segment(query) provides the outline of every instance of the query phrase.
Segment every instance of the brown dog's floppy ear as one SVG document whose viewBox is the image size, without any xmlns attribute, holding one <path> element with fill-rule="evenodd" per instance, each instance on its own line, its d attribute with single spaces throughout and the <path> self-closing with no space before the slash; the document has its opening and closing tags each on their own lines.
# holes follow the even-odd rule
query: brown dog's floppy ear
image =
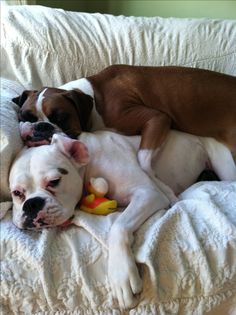
<svg viewBox="0 0 236 315">
<path fill-rule="evenodd" d="M 21 95 L 12 99 L 12 101 L 20 107 L 22 107 L 22 106 L 28 97 L 31 92 L 37 92 L 35 91 L 25 90 Z"/>
<path fill-rule="evenodd" d="M 76 90 L 72 90 L 64 93 L 63 94 L 66 98 L 70 100 L 74 103 L 79 116 L 80 123 L 81 125 L 82 131 L 89 131 L 89 127 L 90 117 L 93 106 L 93 98 L 90 96 L 81 92 Z"/>
</svg>

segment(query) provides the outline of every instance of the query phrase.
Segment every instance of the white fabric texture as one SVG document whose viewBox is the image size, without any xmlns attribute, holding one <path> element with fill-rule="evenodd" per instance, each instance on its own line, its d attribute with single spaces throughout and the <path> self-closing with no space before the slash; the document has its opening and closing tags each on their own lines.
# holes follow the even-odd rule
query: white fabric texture
<svg viewBox="0 0 236 315">
<path fill-rule="evenodd" d="M 88 75 L 94 74 L 109 65 L 121 63 L 135 65 L 176 65 L 200 67 L 236 75 L 236 32 L 235 21 L 225 20 L 221 21 L 204 19 L 193 19 L 128 17 L 97 14 L 67 12 L 60 9 L 54 9 L 38 6 L 19 6 L 14 8 L 6 6 L 2 13 L 3 25 L 1 42 L 2 52 L 1 75 L 6 78 L 19 81 L 27 88 L 38 88 L 43 86 L 59 86 L 69 81 Z"/>
<path fill-rule="evenodd" d="M 184 199 L 167 211 L 161 211 L 150 218 L 138 231 L 135 236 L 135 242 L 133 246 L 144 282 L 144 286 L 139 305 L 132 310 L 126 312 L 119 309 L 116 303 L 112 298 L 107 276 L 107 249 L 99 243 L 96 238 L 101 239 L 105 244 L 107 235 L 115 214 L 106 217 L 91 215 L 80 212 L 75 222 L 85 228 L 71 227 L 63 230 L 59 228 L 45 230 L 39 233 L 21 231 L 12 224 L 10 212 L 1 222 L 2 265 L 1 270 L 2 280 L 1 295 L 2 314 L 65 314 L 91 314 L 207 314 L 217 315 L 228 314 L 235 314 L 236 294 L 236 183 L 219 183 L 196 184 L 182 195 Z"/>
<path fill-rule="evenodd" d="M 99 217 L 78 212 L 75 221 L 78 226 L 45 230 L 39 233 L 19 230 L 12 223 L 10 210 L 0 223 L 1 245 L 1 314 L 95 314 L 99 315 L 140 314 L 227 315 L 236 314 L 236 183 L 214 182 L 213 183 L 197 184 L 181 195 L 183 200 L 167 211 L 161 211 L 153 216 L 137 231 L 133 248 L 144 283 L 144 290 L 140 297 L 138 306 L 129 311 L 121 311 L 112 296 L 107 276 L 107 259 L 106 238 L 113 220 L 119 213 L 104 217 Z M 9 167 L 15 155 L 22 148 L 17 121 L 17 107 L 9 100 L 27 88 L 38 88 L 42 86 L 58 86 L 69 81 L 94 73 L 111 64 L 122 63 L 141 65 L 182 65 L 206 68 L 236 75 L 236 22 L 201 19 L 185 19 L 141 18 L 69 12 L 37 6 L 7 7 L 2 13 L 1 46 L 1 74 L 4 78 L 1 82 L 2 93 L 1 100 L 1 202 L 1 216 L 12 206 L 9 201 L 8 178 Z"/>
<path fill-rule="evenodd" d="M 16 97 L 23 91 L 23 87 L 19 84 L 3 78 L 1 78 L 0 82 L 1 86 L 0 97 L 1 102 L 0 111 L 0 152 L 1 156 L 0 175 L 0 201 L 11 200 L 9 191 L 8 184 L 9 169 L 12 161 L 15 157 L 17 153 L 21 150 L 23 145 L 19 132 L 19 127 L 18 123 L 17 112 L 18 106 L 11 101 L 12 97 Z M 1 217 L 2 205 L 0 211 L 0 215 Z"/>
</svg>

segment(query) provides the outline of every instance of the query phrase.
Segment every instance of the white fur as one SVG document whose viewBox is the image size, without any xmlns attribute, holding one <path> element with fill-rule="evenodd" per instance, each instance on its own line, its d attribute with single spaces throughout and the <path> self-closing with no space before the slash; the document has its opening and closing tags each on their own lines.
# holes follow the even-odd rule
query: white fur
<svg viewBox="0 0 236 315">
<path fill-rule="evenodd" d="M 71 81 L 59 87 L 60 89 L 71 90 L 75 89 L 79 89 L 86 94 L 94 98 L 94 93 L 93 88 L 90 82 L 85 78 L 82 78 L 77 80 Z"/>
<path fill-rule="evenodd" d="M 49 121 L 46 115 L 44 114 L 43 109 L 43 99 L 45 98 L 44 95 L 45 91 L 46 93 L 47 88 L 45 88 L 39 95 L 36 102 L 36 108 L 38 115 L 39 120 L 43 120 L 44 121 L 49 122 Z"/>
<path fill-rule="evenodd" d="M 153 150 L 149 149 L 140 149 L 138 153 L 138 160 L 142 169 L 146 171 L 148 174 L 151 173 L 151 163 L 153 156 L 154 153 Z"/>
<path fill-rule="evenodd" d="M 228 158 L 230 153 L 226 147 L 211 139 L 207 140 L 175 131 L 171 131 L 166 141 L 152 162 L 153 168 L 152 179 L 140 168 L 137 158 L 137 153 L 140 143 L 140 136 L 128 137 L 109 132 L 101 131 L 94 134 L 84 133 L 80 136 L 80 140 L 87 146 L 90 156 L 90 163 L 76 172 L 72 162 L 61 154 L 61 148 L 64 144 L 65 138 L 54 134 L 51 146 L 43 146 L 24 151 L 14 164 L 10 176 L 10 184 L 11 190 L 18 189 L 24 189 L 27 197 L 44 194 L 50 195 L 43 185 L 45 178 L 52 176 L 52 172 L 59 167 L 69 168 L 70 172 L 64 176 L 63 185 L 59 186 L 53 201 L 53 195 L 49 199 L 49 205 L 61 203 L 56 222 L 60 222 L 71 215 L 72 209 L 80 197 L 82 189 L 82 180 L 88 182 L 91 177 L 103 177 L 109 182 L 109 197 L 117 200 L 120 206 L 127 207 L 117 218 L 110 231 L 108 247 L 109 251 L 108 268 L 108 275 L 114 295 L 118 300 L 121 307 L 128 308 L 133 307 L 136 302 L 135 295 L 142 290 L 142 283 L 131 247 L 133 239 L 133 234 L 145 220 L 158 210 L 169 207 L 170 203 L 176 199 L 171 200 L 170 187 L 165 191 L 166 185 L 159 186 L 160 180 L 156 181 L 156 174 L 160 174 L 159 178 L 177 192 L 183 190 L 193 183 L 201 171 L 205 168 L 205 164 L 211 162 L 218 174 L 223 174 L 225 180 L 236 180 L 236 172 L 235 165 L 232 159 Z M 14 197 L 14 222 L 21 228 L 22 212 L 22 206 Z M 53 222 L 52 213 L 50 222 Z"/>
<path fill-rule="evenodd" d="M 234 181 L 236 177 L 236 168 L 232 168 L 233 163 L 234 165 L 234 160 L 230 151 L 226 146 L 212 138 L 202 138 L 202 142 L 203 142 L 205 146 L 209 156 L 211 157 L 211 161 L 212 167 L 218 171 L 218 173 L 219 177 L 223 180 L 229 180 Z M 223 163 L 223 168 L 222 166 Z"/>
</svg>

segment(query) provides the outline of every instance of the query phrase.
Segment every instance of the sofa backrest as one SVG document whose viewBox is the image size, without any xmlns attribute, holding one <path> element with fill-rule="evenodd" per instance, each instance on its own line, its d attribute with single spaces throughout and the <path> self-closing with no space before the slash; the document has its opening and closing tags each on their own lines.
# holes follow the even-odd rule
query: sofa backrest
<svg viewBox="0 0 236 315">
<path fill-rule="evenodd" d="M 236 75 L 236 21 L 227 20 L 194 19 L 131 17 L 72 12 L 40 6 L 10 6 L 5 8 L 2 17 L 3 26 L 1 44 L 2 57 L 1 66 L 1 75 L 7 79 L 19 81 L 26 88 L 38 88 L 42 86 L 58 86 L 64 83 L 78 78 L 96 73 L 105 67 L 112 64 L 151 65 L 178 65 L 205 68 Z"/>
</svg>

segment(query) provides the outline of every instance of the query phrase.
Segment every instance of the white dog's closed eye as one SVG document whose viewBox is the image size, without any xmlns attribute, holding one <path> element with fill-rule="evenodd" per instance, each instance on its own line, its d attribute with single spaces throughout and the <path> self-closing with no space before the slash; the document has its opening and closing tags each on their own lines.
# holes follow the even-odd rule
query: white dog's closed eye
<svg viewBox="0 0 236 315">
<path fill-rule="evenodd" d="M 11 193 L 13 198 L 17 199 L 18 201 L 23 202 L 25 199 L 25 194 L 23 189 L 19 188 L 15 188 Z"/>
<path fill-rule="evenodd" d="M 42 184 L 43 188 L 53 194 L 55 194 L 56 191 L 59 187 L 63 180 L 63 177 L 67 175 L 68 173 L 69 172 L 65 169 L 61 168 L 56 168 L 58 169 L 53 170 L 47 174 L 46 178 L 44 180 L 43 178 Z"/>
</svg>

